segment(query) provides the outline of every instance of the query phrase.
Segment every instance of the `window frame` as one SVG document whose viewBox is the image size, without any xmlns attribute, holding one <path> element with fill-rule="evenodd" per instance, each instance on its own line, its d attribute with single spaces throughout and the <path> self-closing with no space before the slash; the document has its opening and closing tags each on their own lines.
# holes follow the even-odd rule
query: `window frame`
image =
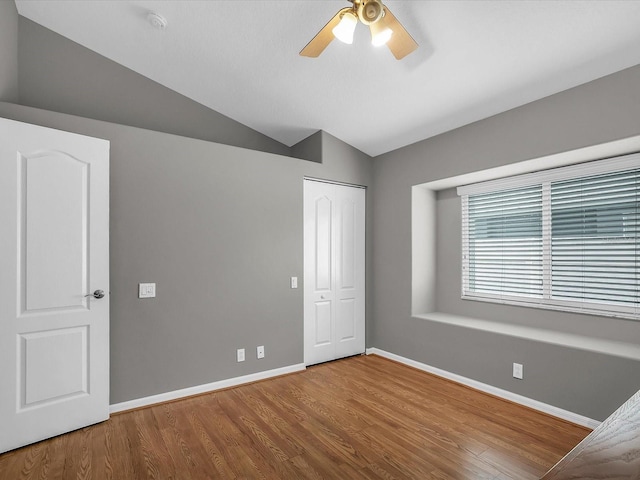
<svg viewBox="0 0 640 480">
<path fill-rule="evenodd" d="M 458 187 L 457 192 L 461 198 L 462 248 L 461 299 L 561 311 L 640 320 L 640 302 L 629 306 L 607 303 L 598 303 L 581 300 L 571 301 L 552 298 L 550 290 L 551 280 L 551 183 L 640 168 L 640 153 L 604 159 L 514 176 Z M 470 276 L 468 206 L 469 196 L 485 194 L 532 186 L 542 185 L 542 200 L 543 230 L 543 295 L 539 298 L 516 295 L 505 293 L 495 294 L 471 291 L 469 283 Z M 639 252 L 636 248 L 635 265 L 640 268 Z"/>
</svg>

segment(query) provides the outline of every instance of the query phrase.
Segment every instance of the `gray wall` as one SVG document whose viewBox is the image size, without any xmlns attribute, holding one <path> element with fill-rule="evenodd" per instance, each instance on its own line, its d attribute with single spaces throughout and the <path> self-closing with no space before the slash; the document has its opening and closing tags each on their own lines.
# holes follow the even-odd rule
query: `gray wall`
<svg viewBox="0 0 640 480">
<path fill-rule="evenodd" d="M 111 404 L 128 400 L 303 362 L 303 289 L 289 289 L 289 276 L 303 277 L 303 179 L 305 175 L 363 185 L 371 184 L 371 160 L 365 155 L 324 133 L 323 150 L 332 152 L 323 164 L 119 125 L 0 102 L 0 116 L 111 140 L 110 262 L 111 275 Z M 138 282 L 157 282 L 157 299 L 137 299 Z M 235 349 L 247 348 L 247 362 L 235 363 Z M 265 344 L 266 358 L 259 361 L 255 358 L 255 346 Z"/>
<path fill-rule="evenodd" d="M 16 7 L 14 2 L 4 0 L 0 2 L 0 101 L 13 102 L 18 102 L 18 26 L 19 18 Z"/>
<path fill-rule="evenodd" d="M 374 276 L 372 344 L 379 348 L 562 408 L 596 419 L 603 419 L 640 387 L 640 363 L 635 361 L 425 320 L 411 317 L 411 187 L 418 184 L 632 136 L 640 134 L 640 67 L 635 67 L 384 155 L 374 159 L 374 272 L 385 272 Z M 459 200 L 452 189 L 437 195 L 437 311 L 523 325 L 555 331 L 583 334 L 595 338 L 619 340 L 640 344 L 640 322 L 460 300 L 460 253 Z M 525 363 L 525 380 L 519 381 L 511 377 L 511 362 Z"/>
<path fill-rule="evenodd" d="M 20 104 L 65 113 L 195 138 L 267 152 L 290 155 L 289 147 L 202 105 L 23 17 L 19 17 L 18 53 L 19 59 Z M 13 3 L 0 0 L 0 4 Z"/>
<path fill-rule="evenodd" d="M 111 268 L 111 404 L 303 362 L 303 289 L 289 289 L 289 276 L 303 277 L 302 206 L 303 179 L 304 175 L 364 185 L 372 183 L 372 158 L 322 131 L 295 147 L 296 153 L 315 162 L 290 158 L 291 149 L 200 105 L 26 19 L 19 18 L 19 104 L 0 103 L 0 116 L 111 140 L 110 242 Z M 157 299 L 137 299 L 138 282 L 157 282 Z M 235 349 L 247 348 L 247 362 L 238 364 L 235 360 Z M 266 358 L 258 362 L 254 354 L 256 345 L 265 345 Z M 367 238 L 371 239 L 372 211 L 368 211 Z M 371 246 L 367 245 L 367 259 L 371 262 Z M 372 269 L 367 268 L 367 278 L 370 283 Z"/>
</svg>

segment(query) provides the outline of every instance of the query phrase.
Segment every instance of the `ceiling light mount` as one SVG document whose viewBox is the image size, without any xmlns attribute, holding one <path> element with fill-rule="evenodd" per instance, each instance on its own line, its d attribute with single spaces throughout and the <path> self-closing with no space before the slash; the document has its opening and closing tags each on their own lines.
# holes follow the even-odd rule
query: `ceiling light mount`
<svg viewBox="0 0 640 480">
<path fill-rule="evenodd" d="M 354 6 L 356 6 L 359 20 L 366 25 L 370 25 L 379 21 L 384 15 L 384 7 L 380 0 L 362 0 L 358 2 L 354 2 Z"/>
<path fill-rule="evenodd" d="M 168 23 L 166 19 L 161 15 L 157 13 L 153 12 L 149 12 L 147 15 L 147 19 L 150 24 L 156 29 L 163 30 L 167 27 Z"/>
</svg>

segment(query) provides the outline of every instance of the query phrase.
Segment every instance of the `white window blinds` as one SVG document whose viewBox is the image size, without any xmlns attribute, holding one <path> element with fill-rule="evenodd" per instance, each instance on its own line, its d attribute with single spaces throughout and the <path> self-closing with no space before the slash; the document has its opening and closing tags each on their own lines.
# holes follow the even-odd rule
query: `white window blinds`
<svg viewBox="0 0 640 480">
<path fill-rule="evenodd" d="M 639 203 L 640 169 L 625 171 L 551 183 L 551 253 L 551 294 L 554 298 L 633 306 L 638 304 Z"/>
<path fill-rule="evenodd" d="M 468 198 L 462 214 L 468 221 L 467 250 L 468 267 L 466 269 L 468 290 L 491 295 L 519 295 L 533 297 L 541 297 L 543 292 L 542 188 L 538 185 L 527 187 L 473 196 Z"/>
<path fill-rule="evenodd" d="M 567 167 L 458 188 L 462 198 L 463 298 L 478 299 L 640 319 L 640 154 Z"/>
</svg>

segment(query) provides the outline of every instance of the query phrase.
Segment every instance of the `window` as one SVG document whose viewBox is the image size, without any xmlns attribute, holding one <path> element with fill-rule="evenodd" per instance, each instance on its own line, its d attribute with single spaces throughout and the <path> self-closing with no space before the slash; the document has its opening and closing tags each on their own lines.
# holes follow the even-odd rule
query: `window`
<svg viewBox="0 0 640 480">
<path fill-rule="evenodd" d="M 462 272 L 463 298 L 640 319 L 640 154 L 626 156 L 461 187 L 457 190 L 462 198 Z"/>
</svg>

